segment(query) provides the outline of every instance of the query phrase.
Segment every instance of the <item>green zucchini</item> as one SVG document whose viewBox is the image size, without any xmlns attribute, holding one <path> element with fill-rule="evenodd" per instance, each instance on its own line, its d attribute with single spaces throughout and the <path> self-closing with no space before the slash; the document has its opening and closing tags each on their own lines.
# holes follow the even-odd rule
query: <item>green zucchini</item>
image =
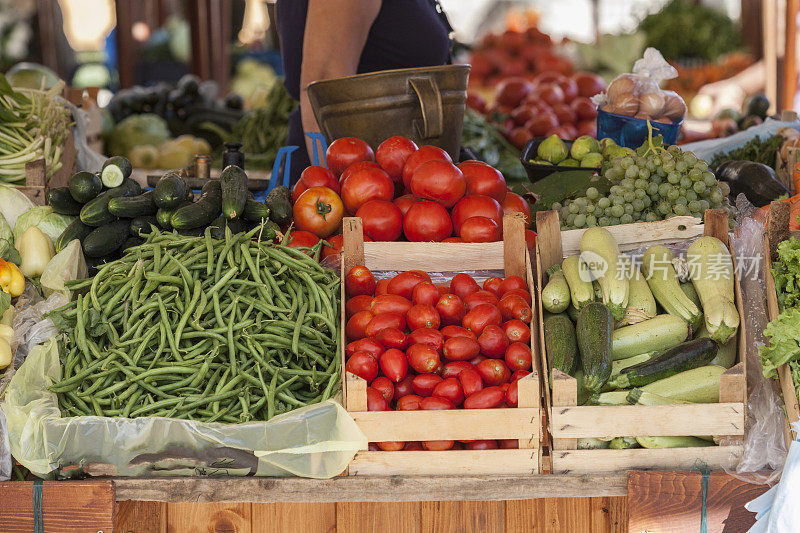
<svg viewBox="0 0 800 533">
<path fill-rule="evenodd" d="M 735 335 L 740 323 L 740 317 L 735 303 L 734 288 L 734 270 L 732 257 L 726 246 L 717 238 L 710 236 L 704 236 L 695 240 L 689 247 L 687 251 L 687 260 L 695 267 L 692 272 L 692 282 L 701 302 L 705 318 L 705 325 L 712 339 L 720 343 L 725 343 Z"/>
<path fill-rule="evenodd" d="M 264 204 L 253 199 L 248 198 L 245 203 L 244 210 L 242 217 L 244 220 L 257 223 L 263 220 L 269 220 L 269 216 L 270 212 L 268 207 Z"/>
<path fill-rule="evenodd" d="M 647 405 L 662 405 L 689 404 L 690 402 L 683 400 L 671 399 L 654 393 L 642 391 L 640 388 L 635 388 L 631 390 L 626 399 L 630 404 Z"/>
<path fill-rule="evenodd" d="M 617 326 L 631 325 L 654 317 L 657 313 L 657 309 L 656 302 L 646 280 L 642 275 L 639 267 L 635 267 L 629 282 L 629 297 L 624 319 Z"/>
<path fill-rule="evenodd" d="M 617 391 L 612 391 L 597 393 L 593 394 L 589 399 L 588 404 L 591 405 L 610 406 L 621 405 L 626 405 L 629 403 L 627 399 L 630 391 L 628 390 L 615 390 Z"/>
<path fill-rule="evenodd" d="M 678 448 L 714 446 L 714 443 L 697 437 L 685 436 L 663 436 L 651 437 L 636 437 L 637 442 L 644 448 Z"/>
<path fill-rule="evenodd" d="M 114 198 L 126 196 L 135 196 L 141 194 L 141 188 L 138 183 L 130 179 L 126 179 L 120 186 L 106 191 L 84 205 L 80 213 L 80 219 L 84 224 L 95 227 L 110 223 L 118 218 L 108 210 L 108 204 Z"/>
<path fill-rule="evenodd" d="M 556 264 L 547 269 L 548 281 L 541 294 L 542 298 L 542 305 L 547 311 L 555 314 L 564 312 L 570 304 L 570 290 L 567 282 L 561 269 L 561 265 Z"/>
<path fill-rule="evenodd" d="M 244 211 L 247 198 L 247 177 L 243 169 L 235 165 L 229 165 L 221 172 L 220 179 L 222 200 L 221 202 L 223 215 L 229 219 L 235 219 L 241 217 Z"/>
<path fill-rule="evenodd" d="M 567 309 L 566 313 L 569 318 L 575 323 L 577 323 L 577 321 L 579 313 L 578 309 L 576 309 L 574 305 L 570 305 Z"/>
<path fill-rule="evenodd" d="M 544 320 L 544 341 L 547 357 L 551 370 L 554 368 L 568 374 L 573 370 L 578 355 L 578 351 L 575 330 L 572 322 L 564 313 L 553 315 Z"/>
<path fill-rule="evenodd" d="M 590 399 L 593 393 L 587 390 L 583 385 L 583 379 L 584 375 L 582 369 L 576 368 L 571 375 L 576 379 L 577 383 L 577 404 L 582 405 L 586 404 Z"/>
<path fill-rule="evenodd" d="M 569 287 L 572 306 L 579 310 L 585 305 L 594 301 L 594 289 L 590 280 L 591 273 L 577 254 L 564 259 L 561 264 L 562 272 Z"/>
<path fill-rule="evenodd" d="M 596 449 L 607 449 L 610 445 L 610 441 L 600 439 L 592 438 L 577 438 L 577 449 L 581 450 Z"/>
<path fill-rule="evenodd" d="M 720 376 L 727 370 L 722 367 L 709 365 L 685 371 L 641 387 L 643 392 L 649 392 L 672 399 L 684 400 L 694 403 L 719 403 Z"/>
<path fill-rule="evenodd" d="M 122 184 L 123 180 L 130 177 L 132 173 L 132 166 L 129 160 L 121 156 L 115 156 L 108 159 L 103 165 L 100 176 L 104 186 L 108 188 L 113 188 Z"/>
<path fill-rule="evenodd" d="M 608 382 L 610 386 L 617 388 L 639 387 L 684 371 L 706 365 L 715 357 L 718 347 L 717 343 L 710 339 L 704 338 L 688 341 L 658 353 L 649 360 L 626 369 L 615 378 Z"/>
<path fill-rule="evenodd" d="M 600 302 L 592 302 L 584 306 L 579 312 L 576 329 L 577 341 L 584 373 L 584 386 L 589 390 L 595 392 L 600 391 L 610 377 L 611 369 L 611 353 L 614 319 L 608 307 Z"/>
<path fill-rule="evenodd" d="M 187 195 L 192 193 L 182 177 L 173 172 L 169 172 L 160 178 L 154 189 L 154 195 L 153 199 L 157 207 L 164 209 L 170 209 L 175 208 L 187 200 Z"/>
<path fill-rule="evenodd" d="M 622 359 L 612 361 L 612 371 L 610 380 L 619 375 L 624 370 L 638 364 L 649 360 L 657 352 L 649 352 Z"/>
<path fill-rule="evenodd" d="M 641 447 L 635 437 L 618 437 L 611 440 L 609 444 L 609 449 L 628 449 Z"/>
<path fill-rule="evenodd" d="M 208 225 L 211 230 L 211 237 L 215 239 L 225 239 L 225 227 L 229 228 L 232 234 L 236 234 L 245 231 L 244 224 L 241 219 L 231 220 L 226 219 L 224 216 L 219 216 Z"/>
<path fill-rule="evenodd" d="M 95 198 L 100 194 L 103 188 L 102 180 L 95 174 L 90 172 L 82 171 L 74 174 L 69 178 L 68 186 L 70 193 L 74 200 L 80 203 L 86 203 Z"/>
<path fill-rule="evenodd" d="M 171 222 L 173 229 L 185 230 L 204 227 L 211 223 L 220 214 L 221 208 L 221 186 L 219 180 L 211 180 L 204 185 L 200 199 L 195 203 L 180 208 L 172 215 Z"/>
<path fill-rule="evenodd" d="M 120 249 L 120 248 L 129 236 L 129 220 L 115 220 L 100 227 L 94 229 L 83 241 L 83 247 L 84 253 L 88 256 L 96 258 L 106 256 Z"/>
<path fill-rule="evenodd" d="M 46 194 L 47 205 L 50 205 L 55 213 L 73 216 L 79 215 L 83 205 L 82 203 L 76 201 L 72 196 L 68 187 L 60 187 L 58 188 L 49 189 Z"/>
<path fill-rule="evenodd" d="M 270 219 L 280 226 L 284 226 L 292 220 L 293 210 L 292 212 L 291 190 L 285 186 L 278 186 L 268 193 L 266 198 L 265 203 L 270 210 Z"/>
<path fill-rule="evenodd" d="M 668 314 L 679 316 L 692 326 L 697 327 L 702 317 L 702 312 L 681 289 L 672 263 L 673 255 L 669 249 L 660 245 L 650 247 L 642 256 L 642 271 L 656 300 Z"/>
<path fill-rule="evenodd" d="M 155 215 L 158 209 L 153 201 L 154 191 L 147 191 L 137 196 L 125 197 L 119 197 L 111 199 L 108 204 L 108 209 L 111 214 L 121 218 L 133 218 L 143 216 L 150 216 Z"/>
<path fill-rule="evenodd" d="M 77 239 L 82 243 L 87 235 L 92 232 L 93 228 L 82 223 L 79 217 L 77 218 L 66 227 L 58 238 L 55 244 L 56 253 L 62 251 L 72 240 Z"/>
<path fill-rule="evenodd" d="M 729 341 L 723 344 L 719 344 L 717 354 L 708 365 L 717 365 L 728 369 L 736 364 L 738 343 L 738 336 L 733 336 Z M 704 322 L 695 335 L 695 339 L 711 337 L 710 336 Z"/>
<path fill-rule="evenodd" d="M 580 243 L 581 257 L 599 284 L 602 295 L 602 302 L 607 305 L 616 321 L 624 318 L 629 298 L 629 259 L 621 253 L 615 240 L 609 231 L 602 227 L 595 226 L 587 229 L 581 237 Z"/>
<path fill-rule="evenodd" d="M 612 360 L 618 360 L 649 352 L 667 349 L 677 345 L 686 340 L 689 335 L 688 324 L 678 316 L 667 314 L 662 314 L 638 323 L 620 328 L 613 332 L 611 356 Z"/>
<path fill-rule="evenodd" d="M 142 216 L 133 218 L 130 222 L 130 235 L 134 237 L 140 237 L 151 233 L 154 226 L 159 226 L 156 216 Z"/>
<path fill-rule="evenodd" d="M 680 282 L 679 285 L 681 289 L 688 298 L 699 308 L 701 308 L 701 303 L 696 291 L 692 283 L 690 282 Z"/>
</svg>

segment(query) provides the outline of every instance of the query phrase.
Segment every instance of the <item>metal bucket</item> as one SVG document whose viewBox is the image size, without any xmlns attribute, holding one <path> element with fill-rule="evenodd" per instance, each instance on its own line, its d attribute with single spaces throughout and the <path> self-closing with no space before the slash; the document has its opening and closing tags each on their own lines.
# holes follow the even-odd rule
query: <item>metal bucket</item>
<svg viewBox="0 0 800 533">
<path fill-rule="evenodd" d="M 314 82 L 308 86 L 308 94 L 317 121 L 328 142 L 343 137 L 358 137 L 375 148 L 388 137 L 401 135 L 409 138 L 419 145 L 428 144 L 443 148 L 456 162 L 459 155 L 466 98 L 467 81 L 470 67 L 466 65 L 439 66 L 382 71 Z"/>
</svg>

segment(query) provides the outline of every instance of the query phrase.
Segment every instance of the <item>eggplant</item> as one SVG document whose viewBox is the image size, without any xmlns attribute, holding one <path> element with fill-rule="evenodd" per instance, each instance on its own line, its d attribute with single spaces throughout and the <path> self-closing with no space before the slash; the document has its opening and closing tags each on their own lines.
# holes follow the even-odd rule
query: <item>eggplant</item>
<svg viewBox="0 0 800 533">
<path fill-rule="evenodd" d="M 791 193 L 779 179 L 773 169 L 763 164 L 750 161 L 727 161 L 718 167 L 715 173 L 718 180 L 728 183 L 730 190 L 730 198 L 733 203 L 739 193 L 743 193 L 752 204 L 757 207 L 762 207 L 783 195 L 791 195 Z"/>
</svg>

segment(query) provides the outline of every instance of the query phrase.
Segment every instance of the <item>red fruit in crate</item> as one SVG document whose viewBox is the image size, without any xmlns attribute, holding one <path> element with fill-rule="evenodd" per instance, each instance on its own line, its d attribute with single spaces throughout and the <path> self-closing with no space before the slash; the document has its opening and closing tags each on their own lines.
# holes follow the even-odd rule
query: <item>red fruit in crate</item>
<svg viewBox="0 0 800 533">
<path fill-rule="evenodd" d="M 339 256 L 343 247 L 343 236 L 340 234 L 329 237 L 325 239 L 329 246 L 323 246 L 321 250 L 321 262 L 325 259 L 332 256 Z"/>
<path fill-rule="evenodd" d="M 499 304 L 499 298 L 493 293 L 482 289 L 468 296 L 465 301 L 465 305 L 468 312 L 478 305 L 485 304 L 496 306 Z"/>
<path fill-rule="evenodd" d="M 372 387 L 366 387 L 367 403 L 367 407 L 368 411 L 385 411 L 389 410 L 389 405 L 384 396 L 377 390 Z"/>
<path fill-rule="evenodd" d="M 440 203 L 449 209 L 453 207 L 464 195 L 466 191 L 466 180 L 458 167 L 447 161 L 434 160 L 423 163 L 414 171 L 411 179 L 410 188 L 413 194 L 420 198 L 432 200 Z"/>
<path fill-rule="evenodd" d="M 408 344 L 408 340 L 406 335 L 402 330 L 395 328 L 386 328 L 379 331 L 374 338 L 384 347 L 387 349 L 394 348 L 392 349 L 404 350 Z"/>
<path fill-rule="evenodd" d="M 389 328 L 395 328 L 399 330 L 404 331 L 406 327 L 406 322 L 404 316 L 398 313 L 384 313 L 375 316 L 367 325 L 365 329 L 366 336 L 371 337 L 376 337 L 381 330 Z"/>
<path fill-rule="evenodd" d="M 463 370 L 458 374 L 458 378 L 465 396 L 468 397 L 483 389 L 483 381 L 480 373 L 472 367 Z"/>
<path fill-rule="evenodd" d="M 437 202 L 425 200 L 417 202 L 409 209 L 404 218 L 403 224 L 404 234 L 409 241 L 416 242 L 439 242 L 452 235 L 453 228 L 450 216 L 444 206 Z"/>
<path fill-rule="evenodd" d="M 407 359 L 404 353 L 398 349 L 388 349 L 382 353 L 378 361 L 381 372 L 390 380 L 395 383 L 398 383 L 406 377 L 408 369 Z"/>
<path fill-rule="evenodd" d="M 423 451 L 422 443 L 417 441 L 413 441 L 415 442 L 408 442 L 403 449 L 405 451 Z"/>
<path fill-rule="evenodd" d="M 521 296 L 514 294 L 506 294 L 501 298 L 499 306 L 498 306 L 504 321 L 513 319 L 517 319 L 527 323 L 531 321 L 532 313 L 531 308 Z"/>
<path fill-rule="evenodd" d="M 417 198 L 410 194 L 406 194 L 408 195 L 401 196 L 395 199 L 393 202 L 398 208 L 403 216 L 404 217 L 413 204 L 419 201 Z"/>
<path fill-rule="evenodd" d="M 466 220 L 472 217 L 479 216 L 488 218 L 500 225 L 502 225 L 503 210 L 499 202 L 490 196 L 476 194 L 463 197 L 454 207 L 451 213 L 453 224 L 456 232 L 459 232 L 462 225 Z"/>
<path fill-rule="evenodd" d="M 417 151 L 417 145 L 409 139 L 402 136 L 394 136 L 387 139 L 380 144 L 376 151 L 376 159 L 378 163 L 389 175 L 394 182 L 402 183 L 402 175 L 403 169 L 409 156 Z"/>
<path fill-rule="evenodd" d="M 350 341 L 354 341 L 366 337 L 366 328 L 369 323 L 374 317 L 373 313 L 368 311 L 362 311 L 354 314 L 348 321 L 345 328 L 346 337 Z"/>
<path fill-rule="evenodd" d="M 565 101 L 565 93 L 559 85 L 555 83 L 540 83 L 535 87 L 535 92 L 539 97 L 542 100 L 552 106 Z"/>
<path fill-rule="evenodd" d="M 434 389 L 432 395 L 434 397 L 444 398 L 450 401 L 453 405 L 458 406 L 464 401 L 464 394 L 462 390 L 461 385 L 458 379 L 454 377 L 449 377 L 437 384 Z"/>
<path fill-rule="evenodd" d="M 531 139 L 532 135 L 530 131 L 527 127 L 517 127 L 509 131 L 507 135 L 508 142 L 518 150 L 522 150 L 529 140 Z"/>
<path fill-rule="evenodd" d="M 407 374 L 405 377 L 395 384 L 395 392 L 394 397 L 399 398 L 404 396 L 413 394 L 413 389 L 412 384 L 414 376 Z"/>
<path fill-rule="evenodd" d="M 537 234 L 533 230 L 527 229 L 525 231 L 525 236 L 526 246 L 531 256 L 535 255 L 536 244 L 536 240 Z"/>
<path fill-rule="evenodd" d="M 519 381 L 515 380 L 510 383 L 506 389 L 506 398 L 505 400 L 509 407 L 518 407 L 518 382 Z"/>
<path fill-rule="evenodd" d="M 321 166 L 311 165 L 302 172 L 299 180 L 292 189 L 292 202 L 296 203 L 301 194 L 311 187 L 326 187 L 332 190 L 338 195 L 340 192 L 340 184 L 338 178 L 331 171 L 326 168 Z"/>
<path fill-rule="evenodd" d="M 420 410 L 420 404 L 423 399 L 422 397 L 414 394 L 410 394 L 399 398 L 397 402 L 397 411 L 403 411 Z"/>
<path fill-rule="evenodd" d="M 360 377 L 369 383 L 370 383 L 377 377 L 378 371 L 378 363 L 372 356 L 364 352 L 357 352 L 348 359 L 345 366 L 346 371 L 354 374 Z"/>
<path fill-rule="evenodd" d="M 424 373 L 425 374 L 420 374 L 414 377 L 412 381 L 412 388 L 415 394 L 423 397 L 427 397 L 431 395 L 436 385 L 442 381 L 442 378 L 436 374 Z"/>
<path fill-rule="evenodd" d="M 435 307 L 440 316 L 442 324 L 449 326 L 452 325 L 460 325 L 466 312 L 466 309 L 463 300 L 454 294 L 445 294 L 438 299 Z"/>
<path fill-rule="evenodd" d="M 396 241 L 402 234 L 402 228 L 403 214 L 395 204 L 390 201 L 376 199 L 366 202 L 357 210 L 356 216 L 362 218 L 363 230 L 364 234 L 369 237 L 374 241 Z"/>
<path fill-rule="evenodd" d="M 606 90 L 606 83 L 603 78 L 593 73 L 585 72 L 578 72 L 574 74 L 572 79 L 575 81 L 578 91 L 578 95 L 582 97 L 588 98 Z"/>
<path fill-rule="evenodd" d="M 502 296 L 512 295 L 517 295 L 521 297 L 530 307 L 532 301 L 531 296 L 527 289 L 513 288 L 515 289 L 506 290 Z"/>
<path fill-rule="evenodd" d="M 467 94 L 466 106 L 482 114 L 485 114 L 487 103 L 483 97 L 475 93 L 471 92 Z M 475 61 L 476 57 L 474 53 L 471 59 L 471 73 L 474 75 L 476 71 Z M 483 63 L 491 69 L 491 65 L 487 62 Z"/>
<path fill-rule="evenodd" d="M 474 366 L 470 362 L 464 361 L 452 361 L 447 363 L 443 366 L 442 377 L 445 379 L 451 377 L 457 377 L 465 370 L 473 370 Z"/>
<path fill-rule="evenodd" d="M 375 278 L 369 269 L 362 265 L 356 265 L 350 269 L 345 278 L 345 287 L 347 295 L 350 297 L 361 295 L 371 295 L 375 292 L 376 284 Z"/>
<path fill-rule="evenodd" d="M 568 104 L 564 103 L 560 103 L 553 106 L 552 109 L 558 120 L 560 124 L 571 124 L 575 122 L 577 118 L 574 111 Z"/>
<path fill-rule="evenodd" d="M 579 121 L 590 120 L 594 120 L 597 115 L 597 108 L 591 101 L 589 98 L 581 97 L 579 96 L 572 101 L 570 105 Z"/>
<path fill-rule="evenodd" d="M 532 367 L 532 354 L 529 346 L 520 342 L 516 342 L 511 344 L 505 354 L 505 360 L 506 364 L 511 371 L 528 370 Z"/>
<path fill-rule="evenodd" d="M 587 135 L 591 137 L 596 138 L 596 120 L 587 120 L 578 123 L 576 130 L 577 136 Z"/>
<path fill-rule="evenodd" d="M 458 167 L 462 172 L 467 183 L 466 195 L 479 195 L 488 196 L 500 202 L 504 199 L 507 189 L 505 180 L 501 172 L 493 167 L 481 161 L 469 160 L 459 163 Z"/>
<path fill-rule="evenodd" d="M 449 361 L 469 361 L 480 353 L 480 347 L 477 340 L 464 337 L 453 337 L 445 341 L 443 351 L 443 357 Z"/>
<path fill-rule="evenodd" d="M 448 153 L 440 148 L 429 145 L 423 145 L 416 151 L 408 156 L 402 172 L 402 178 L 404 186 L 410 190 L 412 176 L 419 166 L 426 162 L 433 160 L 452 162 L 452 160 Z"/>
<path fill-rule="evenodd" d="M 508 106 L 515 107 L 525 98 L 533 92 L 534 86 L 529 80 L 519 77 L 509 77 L 500 82 L 496 88 L 496 100 L 499 104 Z"/>
<path fill-rule="evenodd" d="M 478 364 L 480 362 L 488 358 L 482 355 L 479 355 L 474 358 L 475 359 L 470 360 L 470 363 L 474 366 Z"/>
<path fill-rule="evenodd" d="M 403 450 L 405 446 L 405 442 L 401 441 L 387 441 L 385 442 L 380 442 L 376 443 L 382 451 L 398 451 Z"/>
<path fill-rule="evenodd" d="M 542 137 L 550 130 L 558 126 L 558 120 L 555 114 L 551 111 L 543 111 L 535 116 L 525 124 L 524 128 L 529 132 L 530 136 L 537 137 Z"/>
<path fill-rule="evenodd" d="M 468 219 L 463 223 L 460 229 L 460 235 L 464 242 L 479 243 L 496 242 L 502 239 L 502 227 L 494 220 L 481 216 L 475 216 Z"/>
<path fill-rule="evenodd" d="M 372 200 L 383 200 L 391 202 L 394 196 L 394 184 L 386 172 L 379 168 L 365 168 L 352 172 L 341 185 L 341 198 L 347 213 L 355 214 L 361 206 Z"/>
<path fill-rule="evenodd" d="M 363 352 L 368 354 L 377 360 L 378 360 L 380 356 L 385 350 L 384 346 L 382 345 L 374 339 L 368 338 L 363 338 L 349 343 L 346 347 L 346 355 L 350 356 L 357 352 Z"/>
<path fill-rule="evenodd" d="M 519 449 L 519 439 L 498 439 L 498 445 L 500 449 Z"/>
<path fill-rule="evenodd" d="M 326 153 L 326 160 L 327 166 L 334 175 L 339 176 L 348 166 L 361 161 L 375 161 L 374 153 L 370 146 L 365 142 L 359 139 L 352 137 L 345 137 L 333 141 L 328 147 Z"/>
<path fill-rule="evenodd" d="M 511 373 L 510 371 L 503 361 L 498 359 L 486 359 L 476 364 L 476 369 L 481 376 L 484 384 L 488 386 L 497 386 L 509 381 Z"/>
<path fill-rule="evenodd" d="M 371 310 L 374 314 L 391 313 L 405 314 L 413 305 L 410 300 L 400 295 L 387 293 L 374 297 Z M 380 280 L 380 282 L 386 281 L 387 289 L 390 282 L 389 280 Z"/>
<path fill-rule="evenodd" d="M 449 450 L 454 448 L 455 441 L 450 441 L 439 440 L 435 441 L 423 441 L 422 445 L 425 450 L 432 451 L 444 451 Z M 437 404 L 437 407 L 432 407 L 433 403 L 429 405 L 428 409 L 436 409 L 455 408 L 453 407 L 444 407 L 443 404 Z M 438 401 L 443 401 L 443 399 L 435 399 Z"/>
<path fill-rule="evenodd" d="M 465 444 L 465 449 L 472 450 L 488 450 L 497 449 L 498 445 L 496 440 L 476 440 Z"/>
<path fill-rule="evenodd" d="M 526 344 L 530 343 L 531 336 L 530 329 L 526 323 L 516 319 L 505 322 L 502 327 L 510 342 L 520 342 Z"/>
<path fill-rule="evenodd" d="M 413 295 L 413 290 L 419 283 L 426 282 L 431 282 L 430 276 L 425 272 L 418 270 L 410 270 L 396 275 L 391 280 L 388 286 L 388 292 L 402 297 L 410 301 Z"/>
<path fill-rule="evenodd" d="M 477 292 L 480 288 L 476 281 L 470 275 L 463 273 L 458 273 L 451 279 L 450 286 L 450 291 L 464 301 L 470 294 Z"/>
<path fill-rule="evenodd" d="M 496 295 L 498 294 L 499 287 L 502 282 L 502 279 L 497 277 L 490 277 L 485 280 L 483 285 L 483 289 L 492 293 Z"/>
<path fill-rule="evenodd" d="M 413 370 L 419 374 L 433 373 L 438 369 L 440 362 L 439 353 L 432 346 L 425 344 L 416 344 L 409 347 L 406 352 L 408 363 Z"/>
<path fill-rule="evenodd" d="M 437 352 L 441 353 L 444 343 L 444 335 L 439 331 L 432 328 L 423 327 L 412 331 L 407 337 L 409 346 L 416 344 L 426 344 L 434 348 Z"/>
<path fill-rule="evenodd" d="M 423 282 L 416 285 L 413 290 L 411 300 L 414 305 L 424 305 L 435 306 L 440 296 L 439 290 L 432 282 Z"/>
<path fill-rule="evenodd" d="M 480 353 L 489 358 L 502 358 L 506 352 L 509 345 L 509 341 L 503 329 L 495 325 L 490 325 L 485 327 L 478 339 L 478 343 L 480 348 Z"/>
<path fill-rule="evenodd" d="M 436 397 L 430 396 L 423 399 L 420 403 L 420 410 L 442 410 L 455 409 L 455 405 L 449 399 L 442 397 Z"/>
<path fill-rule="evenodd" d="M 347 319 L 357 312 L 362 311 L 367 311 L 371 310 L 373 299 L 372 295 L 359 295 L 348 299 L 345 306 Z"/>
<path fill-rule="evenodd" d="M 477 341 L 477 336 L 473 332 L 466 329 L 460 326 L 454 325 L 449 325 L 440 330 L 446 340 L 452 338 L 469 338 Z"/>
<path fill-rule="evenodd" d="M 505 393 L 498 387 L 494 386 L 490 386 L 472 394 L 465 399 L 464 404 L 464 409 L 486 409 L 499 407 L 505 399 Z"/>
<path fill-rule="evenodd" d="M 499 290 L 499 294 L 501 298 L 506 295 L 508 291 L 517 289 L 522 290 L 527 292 L 528 287 L 526 282 L 521 277 L 516 275 L 512 275 L 505 278 L 501 283 Z"/>
<path fill-rule="evenodd" d="M 377 281 L 375 292 L 375 297 L 387 294 L 387 290 L 388 284 L 390 280 L 388 279 L 382 279 Z"/>
<path fill-rule="evenodd" d="M 365 169 L 375 169 L 382 170 L 380 166 L 376 162 L 372 161 L 361 161 L 363 162 L 358 162 L 351 165 L 346 168 L 339 177 L 339 181 L 340 187 L 348 179 L 350 175 L 358 171 Z"/>
<path fill-rule="evenodd" d="M 390 379 L 384 376 L 382 376 L 374 379 L 370 386 L 375 389 L 379 391 L 384 397 L 386 399 L 387 403 L 391 404 L 393 398 L 394 392 L 394 385 Z"/>
<path fill-rule="evenodd" d="M 444 239 L 440 242 L 447 243 L 460 243 L 465 242 L 459 237 L 449 237 Z"/>
<path fill-rule="evenodd" d="M 434 307 L 430 305 L 415 305 L 410 309 L 406 315 L 406 319 L 409 329 L 414 330 L 421 328 L 429 328 L 438 329 L 441 322 L 439 315 Z"/>
<path fill-rule="evenodd" d="M 450 291 L 449 284 L 437 284 L 435 285 L 439 291 L 439 295 L 440 297 L 450 293 Z"/>
<path fill-rule="evenodd" d="M 558 81 L 558 85 L 561 89 L 563 93 L 564 97 L 564 102 L 571 102 L 579 93 L 579 89 L 577 83 L 573 79 L 566 77 L 562 77 L 562 79 Z"/>
<path fill-rule="evenodd" d="M 486 304 L 481 304 L 469 311 L 465 316 L 463 322 L 463 326 L 479 336 L 488 325 L 495 325 L 499 326 L 502 322 L 502 318 L 499 310 L 494 306 Z"/>
<path fill-rule="evenodd" d="M 510 382 L 513 382 L 523 378 L 524 377 L 531 374 L 531 372 L 530 371 L 522 370 L 518 370 L 514 372 L 513 372 L 510 378 Z"/>
<path fill-rule="evenodd" d="M 293 230 L 290 234 L 289 244 L 286 244 L 290 247 L 303 247 L 310 248 L 317 244 L 320 240 L 318 236 L 309 231 L 301 230 Z"/>
</svg>

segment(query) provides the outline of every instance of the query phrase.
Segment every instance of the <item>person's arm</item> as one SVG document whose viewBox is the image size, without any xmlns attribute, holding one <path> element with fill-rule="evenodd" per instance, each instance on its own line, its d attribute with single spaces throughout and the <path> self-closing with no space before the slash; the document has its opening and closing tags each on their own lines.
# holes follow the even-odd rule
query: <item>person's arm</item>
<svg viewBox="0 0 800 533">
<path fill-rule="evenodd" d="M 707 84 L 700 88 L 698 94 L 711 96 L 714 100 L 713 105 L 714 112 L 727 108 L 740 108 L 746 96 L 752 94 L 763 91 L 765 86 L 766 69 L 764 60 L 760 60 L 730 78 Z"/>
<path fill-rule="evenodd" d="M 312 110 L 307 91 L 307 86 L 314 81 L 356 74 L 359 61 L 370 29 L 381 7 L 382 0 L 309 0 L 308 11 L 305 28 L 300 83 L 300 100 L 303 129 L 307 133 L 321 131 Z M 313 141 L 306 137 L 306 142 L 309 158 L 313 152 Z"/>
</svg>

